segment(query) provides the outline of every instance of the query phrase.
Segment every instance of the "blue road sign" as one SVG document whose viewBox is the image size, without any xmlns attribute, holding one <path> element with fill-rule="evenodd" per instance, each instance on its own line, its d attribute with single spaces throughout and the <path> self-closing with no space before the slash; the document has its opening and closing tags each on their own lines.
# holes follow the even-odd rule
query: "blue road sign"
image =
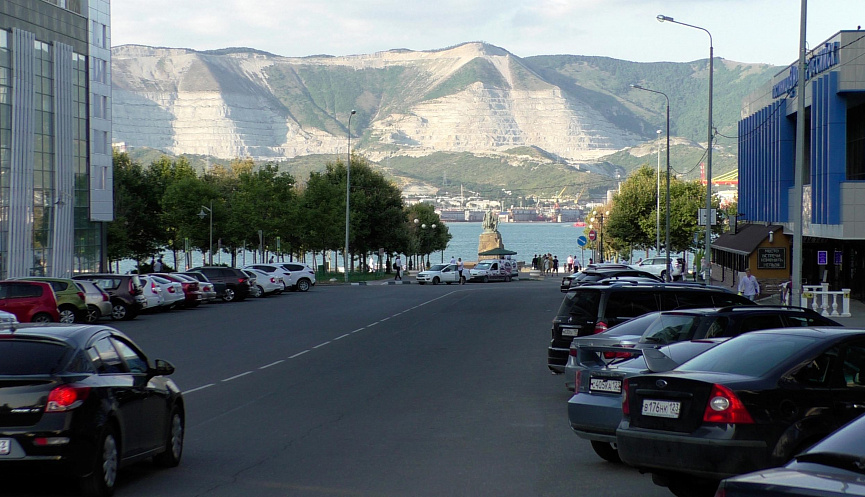
<svg viewBox="0 0 865 497">
<path fill-rule="evenodd" d="M 586 246 L 588 242 L 588 240 L 586 236 L 579 236 L 577 239 L 577 244 L 582 247 Z"/>
</svg>

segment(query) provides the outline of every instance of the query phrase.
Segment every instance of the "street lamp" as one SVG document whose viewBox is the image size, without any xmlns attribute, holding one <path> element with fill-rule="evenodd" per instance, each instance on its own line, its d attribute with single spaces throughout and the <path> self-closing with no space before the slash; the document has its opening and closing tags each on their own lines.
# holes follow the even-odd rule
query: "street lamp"
<svg viewBox="0 0 865 497">
<path fill-rule="evenodd" d="M 210 216 L 210 226 L 209 249 L 209 265 L 213 266 L 213 254 L 212 250 L 213 246 L 213 216 L 212 205 L 213 203 L 211 199 L 209 208 L 202 205 L 201 208 L 202 210 L 198 213 L 198 217 L 203 220 L 205 216 Z M 204 213 L 206 209 L 207 213 Z"/>
<path fill-rule="evenodd" d="M 660 254 L 660 167 L 661 161 L 660 157 L 661 153 L 661 147 L 660 136 L 661 130 L 657 130 L 656 132 L 658 136 L 657 165 L 657 173 L 656 212 L 656 254 Z"/>
<path fill-rule="evenodd" d="M 599 227 L 599 261 L 596 262 L 603 263 L 604 261 L 604 244 L 603 240 L 604 232 L 603 228 L 605 217 L 610 215 L 610 211 L 602 212 L 596 211 L 592 211 L 593 216 L 590 221 L 593 223 L 597 223 Z"/>
<path fill-rule="evenodd" d="M 662 95 L 666 98 L 666 164 L 667 168 L 666 175 L 666 218 L 665 261 L 666 273 L 665 280 L 670 281 L 671 276 L 670 245 L 671 241 L 670 230 L 670 138 L 669 130 L 670 120 L 670 106 L 668 96 L 663 92 L 646 88 L 639 85 L 630 84 L 632 88 Z"/>
<path fill-rule="evenodd" d="M 703 262 L 703 266 L 705 269 L 705 281 L 709 283 L 711 275 L 710 263 L 711 259 L 711 206 L 712 188 L 711 183 L 712 175 L 713 111 L 713 46 L 712 35 L 707 29 L 697 26 L 684 23 L 679 21 L 675 21 L 674 18 L 662 15 L 658 15 L 656 19 L 660 22 L 670 22 L 697 29 L 704 31 L 709 37 L 710 44 L 709 61 L 709 73 L 708 114 L 708 141 L 707 156 L 706 179 L 707 184 L 706 203 L 706 215 L 705 252 Z"/>
<path fill-rule="evenodd" d="M 349 271 L 348 258 L 349 246 L 350 218 L 349 214 L 350 200 L 350 165 L 351 157 L 350 140 L 351 136 L 350 129 L 351 120 L 352 116 L 356 114 L 356 110 L 351 110 L 348 120 L 348 134 L 348 144 L 346 170 L 347 174 L 346 185 L 346 197 L 345 220 L 345 232 L 344 255 L 344 280 L 347 284 L 349 280 Z"/>
</svg>

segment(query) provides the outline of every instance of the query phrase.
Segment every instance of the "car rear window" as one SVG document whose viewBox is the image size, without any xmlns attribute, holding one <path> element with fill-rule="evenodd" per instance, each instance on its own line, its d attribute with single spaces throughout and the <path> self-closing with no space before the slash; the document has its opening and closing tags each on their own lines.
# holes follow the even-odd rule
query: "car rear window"
<svg viewBox="0 0 865 497">
<path fill-rule="evenodd" d="M 601 294 L 599 290 L 582 290 L 578 291 L 572 291 L 566 294 L 558 311 L 557 315 L 561 317 L 566 317 L 570 314 L 584 316 L 588 316 L 594 319 L 597 315 Z"/>
<path fill-rule="evenodd" d="M 665 344 L 688 340 L 692 337 L 699 326 L 703 316 L 691 314 L 668 314 L 663 315 L 648 328 L 645 331 L 640 341 L 644 343 Z"/>
<path fill-rule="evenodd" d="M 701 371 L 736 374 L 758 377 L 766 373 L 786 359 L 797 354 L 819 338 L 781 334 L 747 333 L 724 342 L 684 363 L 675 370 L 682 371 Z"/>
<path fill-rule="evenodd" d="M 60 372 L 60 368 L 64 365 L 65 359 L 72 349 L 61 344 L 19 339 L 0 339 L 0 375 L 26 375 L 51 374 Z"/>
<path fill-rule="evenodd" d="M 650 291 L 615 291 L 610 293 L 603 316 L 610 318 L 630 318 L 642 315 L 651 312 L 660 310 L 654 292 Z"/>
<path fill-rule="evenodd" d="M 653 312 L 624 322 L 614 326 L 596 336 L 609 337 L 628 336 L 632 335 L 637 336 L 641 336 L 659 318 L 659 313 Z"/>
</svg>

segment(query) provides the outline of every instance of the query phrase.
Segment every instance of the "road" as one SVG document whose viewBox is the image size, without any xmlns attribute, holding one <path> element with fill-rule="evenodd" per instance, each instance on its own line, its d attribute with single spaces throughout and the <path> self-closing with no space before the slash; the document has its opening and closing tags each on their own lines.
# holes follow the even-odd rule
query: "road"
<svg viewBox="0 0 865 497">
<path fill-rule="evenodd" d="M 542 281 L 457 285 L 318 285 L 307 293 L 291 293 L 260 299 L 143 316 L 131 322 L 105 322 L 130 334 L 152 358 L 168 359 L 178 368 L 173 378 L 184 391 L 187 405 L 187 434 L 183 461 L 177 469 L 159 470 L 146 462 L 122 471 L 116 496 L 432 496 L 455 495 L 533 496 L 670 496 L 669 492 L 629 467 L 602 462 L 568 427 L 566 405 L 569 395 L 560 376 L 552 376 L 545 367 L 550 322 L 562 299 L 557 278 Z M 22 495 L 75 495 L 66 485 L 47 483 L 36 488 L 18 481 L 10 485 Z"/>
</svg>

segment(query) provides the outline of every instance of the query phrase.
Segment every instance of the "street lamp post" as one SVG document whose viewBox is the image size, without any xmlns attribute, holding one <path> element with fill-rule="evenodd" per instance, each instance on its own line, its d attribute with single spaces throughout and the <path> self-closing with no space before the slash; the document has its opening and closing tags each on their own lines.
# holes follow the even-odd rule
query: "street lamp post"
<svg viewBox="0 0 865 497">
<path fill-rule="evenodd" d="M 658 140 L 657 163 L 657 178 L 656 207 L 656 254 L 660 254 L 660 181 L 661 147 L 660 136 L 661 130 L 657 130 Z"/>
<path fill-rule="evenodd" d="M 211 199 L 210 203 L 210 207 L 205 206 L 201 205 L 201 210 L 198 214 L 199 218 L 203 220 L 206 216 L 210 215 L 209 229 L 209 265 L 213 266 L 213 250 L 212 252 L 213 244 L 213 215 L 212 206 L 213 202 Z M 206 209 L 207 213 L 204 213 Z"/>
<path fill-rule="evenodd" d="M 347 175 L 346 184 L 346 197 L 345 220 L 344 262 L 344 280 L 347 284 L 349 280 L 349 267 L 348 263 L 349 243 L 350 221 L 350 167 L 351 157 L 350 140 L 351 136 L 350 129 L 351 120 L 352 116 L 356 114 L 356 110 L 351 110 L 348 120 L 347 132 L 348 138 L 348 144 L 346 170 Z"/>
<path fill-rule="evenodd" d="M 670 143 L 669 144 L 670 136 L 669 130 L 670 120 L 670 110 L 669 97 L 663 92 L 646 88 L 639 85 L 631 84 L 632 88 L 663 95 L 666 101 L 666 181 L 666 209 L 665 258 L 666 275 L 665 278 L 667 281 L 671 281 L 671 272 L 670 245 L 671 241 L 670 228 Z"/>
<path fill-rule="evenodd" d="M 656 19 L 660 22 L 670 22 L 697 29 L 704 31 L 709 36 L 710 46 L 709 58 L 708 103 L 708 126 L 706 180 L 707 184 L 706 203 L 706 211 L 705 252 L 703 262 L 703 267 L 705 271 L 704 279 L 707 283 L 710 281 L 711 273 L 710 260 L 711 262 L 711 232 L 712 228 L 711 219 L 711 208 L 712 188 L 711 184 L 712 176 L 713 106 L 713 42 L 711 33 L 706 29 L 701 27 L 684 23 L 679 21 L 675 21 L 674 18 L 662 15 L 658 15 Z"/>
<path fill-rule="evenodd" d="M 603 228 L 606 215 L 609 216 L 610 212 L 608 211 L 604 212 L 592 211 L 593 216 L 590 221 L 593 223 L 597 223 L 599 228 L 599 259 L 598 263 L 603 263 L 605 258 L 603 236 L 604 236 L 604 232 Z"/>
</svg>

